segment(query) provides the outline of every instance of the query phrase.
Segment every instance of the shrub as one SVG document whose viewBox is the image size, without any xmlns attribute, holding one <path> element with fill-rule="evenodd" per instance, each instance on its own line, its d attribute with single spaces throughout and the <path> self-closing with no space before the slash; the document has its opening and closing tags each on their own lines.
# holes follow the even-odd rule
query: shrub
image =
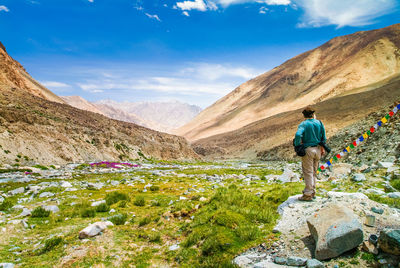
<svg viewBox="0 0 400 268">
<path fill-rule="evenodd" d="M 391 185 L 396 189 L 400 191 L 400 179 L 396 179 L 391 181 Z"/>
<path fill-rule="evenodd" d="M 49 217 L 49 216 L 51 212 L 46 210 L 45 209 L 41 207 L 36 207 L 38 208 L 35 208 L 32 212 L 31 216 L 35 218 L 40 218 Z"/>
<path fill-rule="evenodd" d="M 111 205 L 116 203 L 122 200 L 129 200 L 129 198 L 127 194 L 120 192 L 117 191 L 107 194 L 106 199 L 105 197 L 106 203 L 107 205 Z"/>
<path fill-rule="evenodd" d="M 43 170 L 48 170 L 48 167 L 40 165 L 35 165 L 32 167 L 37 168 Z"/>
<path fill-rule="evenodd" d="M 158 186 L 153 185 L 149 188 L 151 192 L 152 190 L 154 192 L 155 191 L 159 191 L 160 187 Z"/>
<path fill-rule="evenodd" d="M 139 227 L 145 226 L 146 225 L 150 223 L 151 221 L 151 217 L 148 216 L 143 218 L 139 221 Z"/>
<path fill-rule="evenodd" d="M 9 199 L 5 199 L 1 204 L 0 202 L 0 211 L 6 212 L 7 211 L 13 206 L 13 204 Z"/>
<path fill-rule="evenodd" d="M 110 211 L 110 207 L 105 203 L 102 203 L 97 206 L 96 207 L 96 212 L 108 212 Z"/>
<path fill-rule="evenodd" d="M 85 163 L 83 164 L 82 164 L 76 167 L 75 170 L 82 170 L 88 167 L 90 167 L 90 165 Z"/>
<path fill-rule="evenodd" d="M 244 227 L 240 227 L 235 230 L 236 235 L 242 240 L 248 242 L 246 241 L 251 241 L 256 239 L 261 236 L 261 233 L 258 227 L 252 226 L 242 226 Z"/>
<path fill-rule="evenodd" d="M 42 250 L 41 249 L 41 254 L 45 253 L 52 250 L 53 249 L 60 244 L 63 243 L 63 238 L 61 237 L 54 237 L 45 241 L 45 244 Z"/>
<path fill-rule="evenodd" d="M 156 242 L 161 242 L 161 236 L 159 232 L 154 232 L 150 234 L 149 237 L 149 241 L 151 242 L 158 243 Z"/>
<path fill-rule="evenodd" d="M 137 206 L 145 206 L 145 200 L 143 196 L 136 196 L 135 200 L 134 201 L 134 205 Z"/>
<path fill-rule="evenodd" d="M 82 209 L 81 213 L 81 217 L 87 218 L 91 218 L 95 216 L 96 212 L 95 209 L 89 208 L 84 208 L 86 209 Z"/>
<path fill-rule="evenodd" d="M 123 208 L 125 208 L 127 205 L 127 201 L 126 200 L 122 200 L 118 203 L 118 207 Z"/>
<path fill-rule="evenodd" d="M 216 232 L 204 240 L 204 242 L 201 247 L 202 254 L 206 256 L 209 255 L 217 253 L 225 250 L 230 247 L 231 243 L 233 242 L 231 238 L 225 234 L 220 232 Z"/>
<path fill-rule="evenodd" d="M 123 225 L 126 221 L 128 216 L 126 215 L 128 214 L 116 214 L 118 215 L 114 215 L 108 218 L 108 220 L 112 222 L 113 224 L 118 225 Z"/>
</svg>

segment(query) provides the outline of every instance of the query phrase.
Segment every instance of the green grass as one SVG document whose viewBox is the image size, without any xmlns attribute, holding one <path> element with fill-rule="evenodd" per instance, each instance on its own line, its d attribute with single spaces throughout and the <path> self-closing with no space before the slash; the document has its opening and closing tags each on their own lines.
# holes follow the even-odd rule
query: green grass
<svg viewBox="0 0 400 268">
<path fill-rule="evenodd" d="M 390 183 L 393 187 L 399 191 L 400 191 L 400 179 L 394 179 L 396 180 L 392 180 Z"/>
<path fill-rule="evenodd" d="M 0 211 L 6 212 L 14 206 L 14 204 L 10 199 L 6 199 L 1 203 L 0 204 Z"/>
<path fill-rule="evenodd" d="M 107 194 L 106 198 L 105 198 L 107 206 L 108 205 L 112 205 L 122 200 L 129 200 L 129 196 L 127 194 L 117 191 Z"/>
<path fill-rule="evenodd" d="M 40 254 L 43 254 L 54 249 L 54 248 L 63 243 L 63 238 L 61 237 L 54 237 L 45 241 L 44 247 L 43 248 L 40 252 Z"/>
<path fill-rule="evenodd" d="M 110 206 L 105 203 L 102 203 L 97 206 L 96 207 L 96 212 L 109 212 L 110 210 Z"/>
<path fill-rule="evenodd" d="M 31 216 L 31 217 L 36 218 L 44 218 L 49 217 L 51 212 L 44 209 L 45 208 L 40 207 L 37 207 L 32 211 Z"/>
<path fill-rule="evenodd" d="M 113 224 L 118 225 L 123 225 L 126 221 L 128 216 L 126 215 L 128 214 L 116 214 L 118 215 L 114 215 L 108 218 L 108 220 L 112 222 Z"/>
<path fill-rule="evenodd" d="M 146 205 L 146 204 L 145 200 L 143 196 L 136 196 L 135 200 L 134 201 L 134 205 L 137 206 L 142 207 Z"/>
<path fill-rule="evenodd" d="M 389 205 L 389 206 L 394 207 L 400 209 L 400 200 L 398 199 L 391 198 L 373 194 L 367 194 L 367 195 L 369 198 L 370 199 L 377 202 Z"/>
<path fill-rule="evenodd" d="M 45 166 L 41 165 L 35 165 L 31 167 L 37 168 L 43 170 L 49 170 L 49 168 Z"/>
</svg>

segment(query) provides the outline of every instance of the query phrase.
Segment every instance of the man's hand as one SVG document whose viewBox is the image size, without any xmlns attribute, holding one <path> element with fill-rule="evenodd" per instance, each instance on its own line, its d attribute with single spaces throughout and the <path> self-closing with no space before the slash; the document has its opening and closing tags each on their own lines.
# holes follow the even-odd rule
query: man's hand
<svg viewBox="0 0 400 268">
<path fill-rule="evenodd" d="M 323 146 L 320 146 L 321 153 L 321 157 L 324 156 L 325 156 L 326 152 Z"/>
</svg>

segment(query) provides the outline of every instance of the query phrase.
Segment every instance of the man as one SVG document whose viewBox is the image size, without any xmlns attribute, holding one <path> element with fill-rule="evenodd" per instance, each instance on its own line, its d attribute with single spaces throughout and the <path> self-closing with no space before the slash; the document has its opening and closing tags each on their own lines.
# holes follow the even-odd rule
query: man
<svg viewBox="0 0 400 268">
<path fill-rule="evenodd" d="M 319 145 L 320 141 L 325 142 L 326 138 L 325 129 L 321 121 L 316 120 L 315 111 L 311 107 L 307 107 L 302 113 L 303 113 L 305 119 L 298 127 L 295 137 L 294 145 L 299 146 L 302 142 L 306 149 L 306 155 L 302 157 L 302 169 L 305 186 L 303 194 L 298 200 L 305 201 L 312 201 L 315 197 L 316 192 L 315 189 L 316 187 L 317 171 L 319 165 L 319 161 L 321 157 L 325 152 L 322 146 Z"/>
</svg>

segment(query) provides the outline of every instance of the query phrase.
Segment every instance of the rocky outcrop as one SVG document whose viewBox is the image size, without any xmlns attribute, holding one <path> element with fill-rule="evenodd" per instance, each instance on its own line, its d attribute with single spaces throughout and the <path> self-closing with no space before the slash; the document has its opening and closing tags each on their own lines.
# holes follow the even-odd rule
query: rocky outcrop
<svg viewBox="0 0 400 268">
<path fill-rule="evenodd" d="M 360 245 L 363 241 L 363 230 L 360 223 L 352 211 L 345 207 L 340 207 L 336 205 L 333 205 L 322 209 L 306 220 L 310 231 L 310 232 L 316 242 L 315 259 L 322 260 L 333 258 Z"/>
<path fill-rule="evenodd" d="M 79 238 L 81 239 L 93 237 L 98 235 L 102 232 L 109 226 L 113 226 L 113 223 L 109 221 L 105 222 L 98 222 L 91 224 L 90 225 L 79 232 Z"/>
</svg>

